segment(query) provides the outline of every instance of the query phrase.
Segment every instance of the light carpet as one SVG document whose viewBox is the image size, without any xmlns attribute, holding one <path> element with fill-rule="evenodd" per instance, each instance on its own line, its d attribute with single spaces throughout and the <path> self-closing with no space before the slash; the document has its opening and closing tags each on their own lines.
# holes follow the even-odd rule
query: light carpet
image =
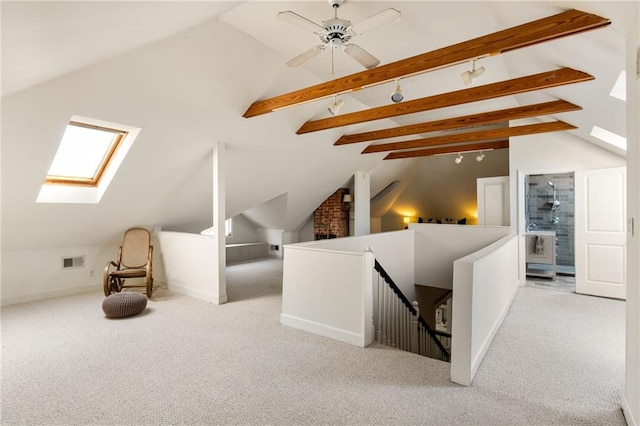
<svg viewBox="0 0 640 426">
<path fill-rule="evenodd" d="M 624 383 L 624 302 L 530 288 L 521 288 L 471 387 L 463 387 L 449 382 L 449 364 L 378 345 L 363 349 L 280 325 L 282 261 L 271 259 L 227 267 L 229 304 L 218 306 L 159 288 L 141 315 L 117 320 L 106 319 L 100 307 L 104 296 L 97 292 L 6 307 L 2 311 L 1 420 L 3 425 L 262 425 L 304 425 L 311 424 L 388 425 L 625 425 L 618 399 Z"/>
</svg>

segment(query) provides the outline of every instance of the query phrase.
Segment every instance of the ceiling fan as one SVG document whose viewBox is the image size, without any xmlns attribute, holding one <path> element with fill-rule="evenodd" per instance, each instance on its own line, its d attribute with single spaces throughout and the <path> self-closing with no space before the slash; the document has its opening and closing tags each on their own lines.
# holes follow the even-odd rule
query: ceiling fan
<svg viewBox="0 0 640 426">
<path fill-rule="evenodd" d="M 338 8 L 343 4 L 345 0 L 327 0 L 334 10 L 334 17 L 325 21 L 320 25 L 291 11 L 283 11 L 278 14 L 278 18 L 312 32 L 317 35 L 323 44 L 317 45 L 288 61 L 287 65 L 291 67 L 299 66 L 322 52 L 329 47 L 332 54 L 332 75 L 334 70 L 333 63 L 333 51 L 341 47 L 346 54 L 368 69 L 376 67 L 380 62 L 377 58 L 355 43 L 348 43 L 353 37 L 364 33 L 379 26 L 397 21 L 401 18 L 401 13 L 393 8 L 386 9 L 369 17 L 353 25 L 349 20 L 338 18 L 337 13 Z"/>
</svg>

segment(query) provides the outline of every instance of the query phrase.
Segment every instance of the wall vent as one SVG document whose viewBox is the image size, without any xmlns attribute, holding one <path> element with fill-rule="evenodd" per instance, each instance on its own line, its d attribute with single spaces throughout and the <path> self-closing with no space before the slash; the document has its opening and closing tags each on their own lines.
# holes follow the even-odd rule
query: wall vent
<svg viewBox="0 0 640 426">
<path fill-rule="evenodd" d="M 84 256 L 73 256 L 71 257 L 62 257 L 62 269 L 76 268 L 80 268 L 84 267 Z"/>
</svg>

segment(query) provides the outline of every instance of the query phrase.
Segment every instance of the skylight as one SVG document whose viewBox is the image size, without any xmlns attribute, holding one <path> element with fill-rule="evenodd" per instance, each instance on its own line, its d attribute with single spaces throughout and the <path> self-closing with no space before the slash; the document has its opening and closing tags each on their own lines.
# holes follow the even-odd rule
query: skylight
<svg viewBox="0 0 640 426">
<path fill-rule="evenodd" d="M 626 151 L 627 149 L 627 141 L 625 137 L 619 135 L 594 125 L 591 132 L 591 136 L 595 137 L 609 144 Z"/>
<path fill-rule="evenodd" d="M 68 125 L 45 180 L 46 184 L 97 185 L 110 160 L 127 132 L 114 129 L 100 127 L 72 121 Z"/>
<path fill-rule="evenodd" d="M 623 101 L 626 101 L 626 71 L 622 70 L 620 73 L 610 93 L 610 96 L 614 97 Z"/>
<path fill-rule="evenodd" d="M 98 203 L 106 190 L 133 143 L 139 132 L 139 128 L 83 117 L 73 116 L 67 125 L 65 131 L 36 200 L 40 203 Z"/>
</svg>

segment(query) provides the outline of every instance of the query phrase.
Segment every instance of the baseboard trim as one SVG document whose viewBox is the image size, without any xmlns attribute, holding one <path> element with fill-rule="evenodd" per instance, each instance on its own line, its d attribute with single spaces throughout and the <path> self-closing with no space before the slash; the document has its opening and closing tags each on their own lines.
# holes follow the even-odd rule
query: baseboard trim
<svg viewBox="0 0 640 426">
<path fill-rule="evenodd" d="M 349 331 L 337 328 L 305 319 L 282 313 L 280 317 L 281 324 L 319 335 L 350 344 L 362 347 L 365 347 L 365 335 L 354 333 Z"/>
<path fill-rule="evenodd" d="M 221 296 L 210 293 L 192 289 L 185 287 L 173 284 L 167 284 L 168 290 L 190 297 L 219 305 L 223 304 L 227 302 L 228 298 L 226 294 Z"/>
<path fill-rule="evenodd" d="M 633 415 L 633 413 L 630 406 L 625 394 L 624 391 L 621 394 L 621 403 L 623 414 L 625 418 L 625 420 L 628 426 L 638 426 L 638 424 L 635 419 Z"/>
<path fill-rule="evenodd" d="M 7 298 L 3 297 L 0 301 L 0 306 L 7 306 L 38 301 L 48 299 L 75 295 L 95 291 L 102 287 L 102 284 L 92 284 L 90 285 L 80 286 L 71 288 L 47 291 L 18 296 L 8 297 Z"/>
</svg>

